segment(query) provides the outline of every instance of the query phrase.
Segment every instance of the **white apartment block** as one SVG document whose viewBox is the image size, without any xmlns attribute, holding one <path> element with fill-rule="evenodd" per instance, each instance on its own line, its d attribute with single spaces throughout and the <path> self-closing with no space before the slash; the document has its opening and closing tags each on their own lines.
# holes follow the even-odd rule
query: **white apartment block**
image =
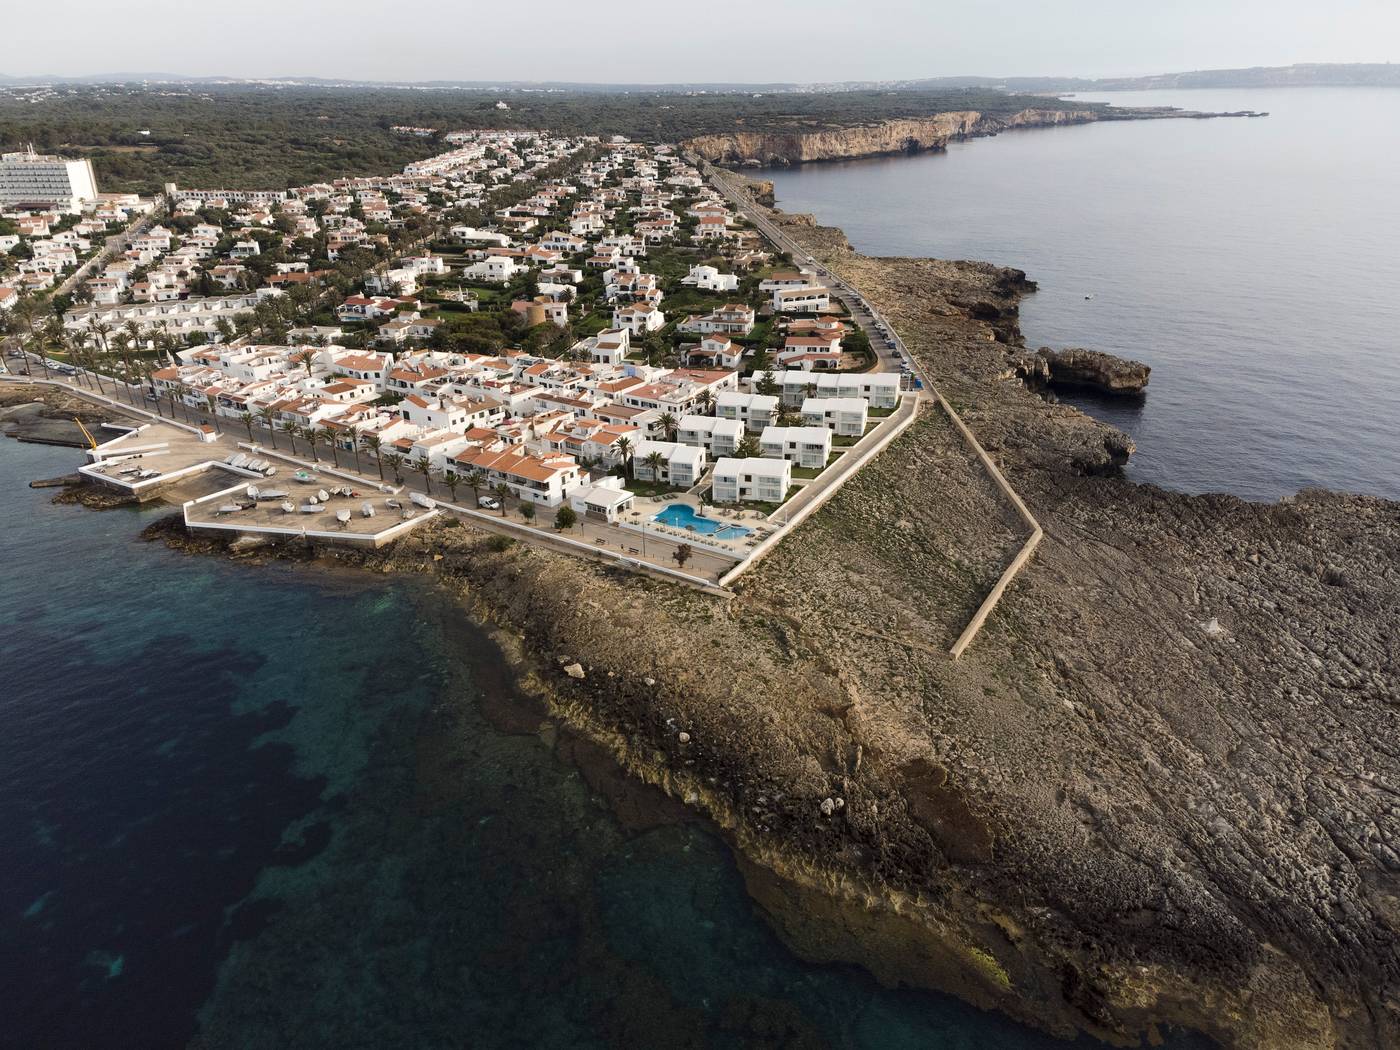
<svg viewBox="0 0 1400 1050">
<path fill-rule="evenodd" d="M 688 488 L 697 483 L 704 471 L 707 460 L 704 448 L 677 442 L 668 442 L 643 439 L 635 443 L 632 452 L 632 471 L 639 480 L 663 483 L 678 488 Z M 658 470 L 645 461 L 654 454 L 658 454 L 663 458 Z"/>
<path fill-rule="evenodd" d="M 691 414 L 683 416 L 678 422 L 677 437 L 679 443 L 703 447 L 710 457 L 728 456 L 733 454 L 744 437 L 744 423 L 738 420 Z"/>
<path fill-rule="evenodd" d="M 799 467 L 820 469 L 824 468 L 831 454 L 832 446 L 832 431 L 823 426 L 805 426 L 787 427 L 771 426 L 764 429 L 760 439 L 762 454 L 765 458 L 787 459 Z"/>
<path fill-rule="evenodd" d="M 716 503 L 732 503 L 744 501 L 782 502 L 791 484 L 792 463 L 786 459 L 760 458 L 721 458 L 716 462 L 712 480 L 711 500 Z"/>
<path fill-rule="evenodd" d="M 715 413 L 718 418 L 741 421 L 750 431 L 759 432 L 773 423 L 777 415 L 779 400 L 777 396 L 762 395 L 754 393 L 723 392 L 715 399 Z"/>
<path fill-rule="evenodd" d="M 806 287 L 802 288 L 777 288 L 772 293 L 772 305 L 774 310 L 781 313 L 800 312 L 821 312 L 829 308 L 830 302 L 828 290 L 822 287 Z"/>
<path fill-rule="evenodd" d="M 826 427 L 839 436 L 860 437 L 865 433 L 868 416 L 868 403 L 862 398 L 807 398 L 802 405 L 802 414 L 805 425 Z"/>
<path fill-rule="evenodd" d="M 891 409 L 897 407 L 900 394 L 901 379 L 897 373 L 818 373 L 797 369 L 770 373 L 779 386 L 782 403 L 791 406 L 801 405 L 808 397 L 839 398 L 864 398 L 873 409 Z M 754 385 L 761 380 L 762 374 L 755 374 L 750 381 Z"/>
<path fill-rule="evenodd" d="M 98 195 L 95 175 L 91 161 L 66 159 L 58 156 L 37 154 L 31 150 L 0 155 L 0 209 L 55 208 L 70 213 L 79 213 L 83 202 L 96 200 Z"/>
</svg>

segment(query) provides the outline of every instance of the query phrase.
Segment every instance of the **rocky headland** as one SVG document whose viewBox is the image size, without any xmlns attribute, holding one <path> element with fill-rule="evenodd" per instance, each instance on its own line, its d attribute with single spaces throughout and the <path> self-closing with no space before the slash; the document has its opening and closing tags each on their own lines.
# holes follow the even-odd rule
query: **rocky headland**
<svg viewBox="0 0 1400 1050">
<path fill-rule="evenodd" d="M 1012 129 L 1049 127 L 1112 120 L 1199 118 L 1248 115 L 1199 113 L 1166 108 L 1121 108 L 1100 106 L 1088 108 L 1028 108 L 1005 117 L 974 110 L 944 112 L 917 119 L 896 119 L 846 127 L 780 130 L 748 130 L 740 128 L 725 133 L 696 136 L 683 143 L 688 150 L 709 162 L 754 167 L 790 165 L 946 149 L 950 142 L 995 135 Z"/>
<path fill-rule="evenodd" d="M 293 556 L 436 577 L 498 634 L 555 713 L 613 754 L 623 767 L 712 818 L 733 843 L 753 895 L 794 950 L 810 958 L 856 960 L 887 982 L 937 987 L 1067 1036 L 1079 1030 L 1128 1046 L 1163 1023 L 1183 1025 L 1237 1048 L 1380 1048 L 1400 1043 L 1400 760 L 1394 731 L 1400 696 L 1400 503 L 1312 490 L 1273 505 L 1168 492 L 1120 477 L 1131 443 L 1117 431 L 1034 392 L 1015 369 L 1025 352 L 1016 317 L 1026 275 L 983 263 L 863 258 L 835 231 L 775 214 L 809 251 L 862 290 L 893 321 L 928 374 L 973 429 L 1044 526 L 1045 539 L 965 657 L 953 663 L 947 650 L 1024 538 L 1023 526 L 942 412 L 930 410 L 742 580 L 734 598 L 714 597 L 442 523 L 373 554 L 238 545 L 238 557 Z M 228 548 L 184 535 L 176 520 L 151 535 L 200 552 Z"/>
</svg>

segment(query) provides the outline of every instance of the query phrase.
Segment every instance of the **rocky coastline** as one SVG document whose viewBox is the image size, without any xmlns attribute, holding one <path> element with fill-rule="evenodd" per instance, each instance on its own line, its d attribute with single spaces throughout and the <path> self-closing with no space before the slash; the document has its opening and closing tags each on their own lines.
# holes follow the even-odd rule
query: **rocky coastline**
<svg viewBox="0 0 1400 1050">
<path fill-rule="evenodd" d="M 746 578 L 733 599 L 712 597 L 443 524 L 373 553 L 221 545 L 166 522 L 149 536 L 195 552 L 303 558 L 436 578 L 501 635 L 528 686 L 625 769 L 714 820 L 734 846 L 754 898 L 800 955 L 859 962 L 885 981 L 940 988 L 1067 1036 L 1080 1031 L 1126 1046 L 1163 1024 L 1184 1025 L 1235 1048 L 1385 1047 L 1400 1042 L 1400 764 L 1393 738 L 1400 644 L 1400 503 L 1312 490 L 1273 505 L 1167 492 L 1119 476 L 1132 444 L 1114 429 L 1038 395 L 1017 373 L 1024 274 L 983 263 L 860 257 L 837 231 L 775 213 L 802 245 L 865 293 L 886 314 L 1040 519 L 1047 538 L 966 657 L 953 664 L 946 649 L 1021 541 L 1020 526 L 943 415 L 927 413 Z"/>
<path fill-rule="evenodd" d="M 996 135 L 1009 130 L 1082 124 L 1109 120 L 1202 119 L 1255 116 L 1251 113 L 1206 113 L 1164 108 L 1099 107 L 1087 108 L 1028 108 L 1008 116 L 994 116 L 975 110 L 951 111 L 916 119 L 901 118 L 848 127 L 784 131 L 736 131 L 692 137 L 683 144 L 691 153 L 713 163 L 750 167 L 782 166 L 944 150 L 952 142 Z"/>
</svg>

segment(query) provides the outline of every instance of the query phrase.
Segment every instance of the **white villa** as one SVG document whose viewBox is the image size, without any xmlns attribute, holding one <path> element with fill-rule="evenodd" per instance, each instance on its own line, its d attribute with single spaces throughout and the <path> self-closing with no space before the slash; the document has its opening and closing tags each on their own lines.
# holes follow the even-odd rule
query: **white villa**
<svg viewBox="0 0 1400 1050">
<path fill-rule="evenodd" d="M 711 499 L 716 503 L 729 503 L 745 501 L 782 502 L 791 484 L 792 464 L 788 459 L 760 458 L 721 458 L 716 462 L 713 475 Z"/>
<path fill-rule="evenodd" d="M 723 273 L 713 266 L 705 265 L 696 265 L 691 268 L 687 276 L 681 279 L 681 285 L 692 286 L 701 291 L 718 292 L 733 292 L 738 290 L 739 280 L 736 275 Z"/>
</svg>

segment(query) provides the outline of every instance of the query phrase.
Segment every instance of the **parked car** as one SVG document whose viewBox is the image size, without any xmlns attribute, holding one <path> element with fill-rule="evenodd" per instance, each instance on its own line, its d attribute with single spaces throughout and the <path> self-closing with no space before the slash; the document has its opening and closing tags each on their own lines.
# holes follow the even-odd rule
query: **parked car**
<svg viewBox="0 0 1400 1050">
<path fill-rule="evenodd" d="M 495 511 L 501 509 L 501 504 L 499 499 L 489 496 L 482 496 L 477 499 L 477 508 Z"/>
</svg>

